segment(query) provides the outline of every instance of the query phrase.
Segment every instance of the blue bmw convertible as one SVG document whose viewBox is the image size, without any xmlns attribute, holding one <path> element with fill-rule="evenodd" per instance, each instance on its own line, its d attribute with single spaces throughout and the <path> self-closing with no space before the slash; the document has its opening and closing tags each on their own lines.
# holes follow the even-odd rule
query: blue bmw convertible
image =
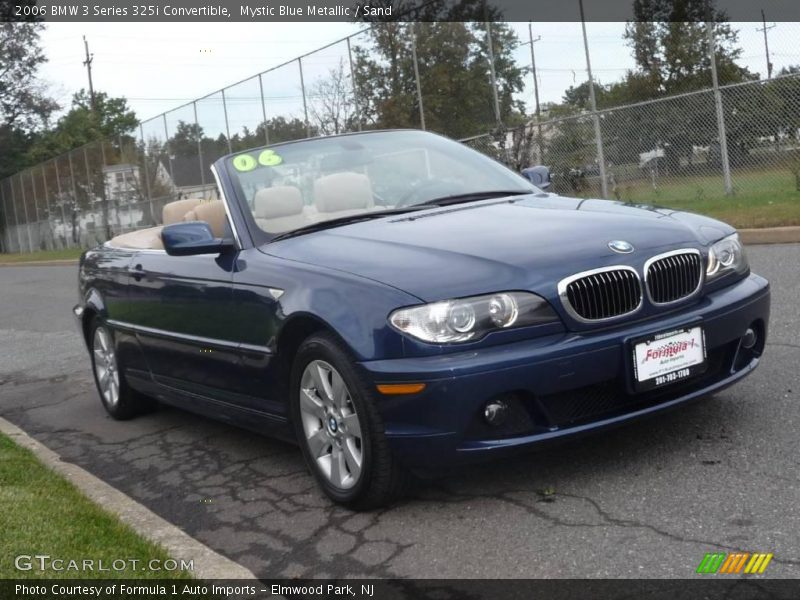
<svg viewBox="0 0 800 600">
<path fill-rule="evenodd" d="M 322 490 L 334 501 L 360 510 L 386 504 L 403 491 L 413 470 L 491 457 L 634 420 L 707 396 L 742 379 L 757 366 L 766 341 L 770 302 L 768 281 L 751 272 L 736 230 L 721 222 L 689 213 L 610 201 L 566 198 L 545 192 L 493 160 L 446 138 L 419 131 L 378 131 L 290 142 L 224 156 L 211 167 L 219 190 L 216 201 L 180 200 L 163 206 L 163 225 L 121 235 L 81 256 L 78 304 L 74 310 L 87 345 L 101 402 L 112 417 L 126 420 L 162 402 L 297 442 Z"/>
</svg>

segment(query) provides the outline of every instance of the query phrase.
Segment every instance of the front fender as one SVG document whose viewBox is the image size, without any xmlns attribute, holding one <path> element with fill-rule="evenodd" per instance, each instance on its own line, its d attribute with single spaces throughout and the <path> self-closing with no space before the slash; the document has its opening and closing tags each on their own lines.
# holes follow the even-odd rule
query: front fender
<svg viewBox="0 0 800 600">
<path fill-rule="evenodd" d="M 295 319 L 313 318 L 337 334 L 357 356 L 361 360 L 372 360 L 368 357 L 400 357 L 404 355 L 404 337 L 388 326 L 387 318 L 390 312 L 401 305 L 419 302 L 391 288 L 370 282 L 320 279 L 320 286 L 294 293 L 287 293 L 281 306 L 286 318 L 282 323 L 281 330 Z"/>
<path fill-rule="evenodd" d="M 378 357 L 397 358 L 404 356 L 404 338 L 388 326 L 387 318 L 390 312 L 398 307 L 420 303 L 419 299 L 400 290 L 366 278 L 335 270 L 267 255 L 257 249 L 241 252 L 236 275 L 234 295 L 237 313 L 251 315 L 238 320 L 246 320 L 249 327 L 238 336 L 243 342 L 257 346 L 266 343 L 274 352 L 284 329 L 297 319 L 312 319 L 336 333 L 360 360 L 374 360 Z"/>
</svg>

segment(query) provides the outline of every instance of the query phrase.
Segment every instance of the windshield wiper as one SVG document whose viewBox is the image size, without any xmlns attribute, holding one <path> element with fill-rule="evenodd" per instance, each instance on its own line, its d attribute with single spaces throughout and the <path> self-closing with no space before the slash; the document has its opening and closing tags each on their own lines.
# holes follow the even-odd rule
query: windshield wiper
<svg viewBox="0 0 800 600">
<path fill-rule="evenodd" d="M 274 236 L 270 241 L 276 241 L 293 237 L 313 232 L 332 228 L 347 224 L 398 214 L 430 209 L 432 206 L 414 205 L 410 206 L 367 212 L 331 219 L 308 225 Z"/>
<path fill-rule="evenodd" d="M 337 227 L 343 225 L 393 215 L 426 210 L 435 207 L 508 196 L 514 196 L 532 194 L 531 190 L 499 190 L 453 195 L 434 199 L 424 202 L 407 206 L 383 210 L 366 212 L 318 222 L 276 235 L 269 241 L 277 241 L 313 232 Z"/>
<path fill-rule="evenodd" d="M 415 206 L 446 206 L 454 204 L 469 202 L 509 196 L 525 195 L 535 193 L 531 190 L 497 190 L 493 191 L 477 192 L 453 195 L 436 198 L 414 205 Z"/>
</svg>

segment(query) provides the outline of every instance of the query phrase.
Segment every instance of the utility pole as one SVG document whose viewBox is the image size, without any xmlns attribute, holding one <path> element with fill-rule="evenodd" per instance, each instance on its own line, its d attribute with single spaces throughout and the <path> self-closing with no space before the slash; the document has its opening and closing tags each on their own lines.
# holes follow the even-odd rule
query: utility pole
<svg viewBox="0 0 800 600">
<path fill-rule="evenodd" d="M 540 107 L 537 72 L 536 67 L 534 44 L 542 39 L 540 35 L 534 39 L 532 35 L 532 25 L 529 21 L 529 42 L 531 54 L 531 65 L 534 87 L 535 109 L 535 113 L 537 124 L 538 162 L 544 163 L 544 153 L 542 131 L 540 120 Z"/>
<path fill-rule="evenodd" d="M 93 111 L 95 110 L 95 99 L 93 85 L 92 74 L 92 70 L 93 54 L 90 54 L 89 49 L 88 42 L 84 34 L 83 38 L 85 49 L 85 54 L 86 58 L 82 65 L 87 67 L 89 87 L 90 97 L 91 106 Z"/>
<path fill-rule="evenodd" d="M 601 181 L 601 192 L 603 199 L 608 197 L 606 172 L 606 168 L 600 123 L 600 119 L 597 111 L 596 98 L 592 73 L 584 13 L 583 0 L 579 0 L 579 5 L 582 28 L 584 46 L 586 58 L 587 72 L 589 80 L 590 102 L 594 125 L 596 141 L 597 157 L 599 165 L 599 173 Z"/>
<path fill-rule="evenodd" d="M 531 62 L 534 87 L 535 105 L 535 114 L 538 120 L 540 116 L 540 108 L 538 84 L 536 68 L 534 45 L 537 42 L 541 40 L 541 36 L 537 36 L 535 40 L 532 35 L 532 25 L 529 21 L 529 42 L 531 53 Z"/>
<path fill-rule="evenodd" d="M 487 47 L 489 63 L 491 84 L 492 84 L 494 110 L 495 114 L 496 125 L 500 128 L 501 122 L 501 113 L 499 101 L 496 77 L 494 55 L 491 31 L 491 25 L 489 21 L 485 22 Z"/>
<path fill-rule="evenodd" d="M 766 24 L 765 13 L 763 9 L 761 11 L 762 19 L 762 23 L 763 27 L 760 29 L 757 28 L 756 31 L 763 32 L 764 37 L 765 51 L 766 55 L 767 71 L 768 79 L 771 79 L 773 66 L 770 59 L 770 55 L 768 43 L 768 31 L 776 26 L 774 23 L 768 27 Z"/>
</svg>

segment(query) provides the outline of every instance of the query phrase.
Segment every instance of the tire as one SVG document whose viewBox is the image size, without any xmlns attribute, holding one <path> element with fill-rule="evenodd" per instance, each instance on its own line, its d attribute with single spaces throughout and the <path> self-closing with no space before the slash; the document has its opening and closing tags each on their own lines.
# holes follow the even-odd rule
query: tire
<svg viewBox="0 0 800 600">
<path fill-rule="evenodd" d="M 91 322 L 89 342 L 92 369 L 97 390 L 104 408 L 113 419 L 120 420 L 127 420 L 153 409 L 155 405 L 154 401 L 129 387 L 125 379 L 122 366 L 119 362 L 112 332 L 102 321 L 99 317 L 95 316 Z"/>
<path fill-rule="evenodd" d="M 298 441 L 309 469 L 326 495 L 335 502 L 354 510 L 368 510 L 389 504 L 403 494 L 410 482 L 408 471 L 392 456 L 381 417 L 376 407 L 374 389 L 358 370 L 352 355 L 332 334 L 320 333 L 307 338 L 299 348 L 292 367 L 290 391 L 290 413 Z"/>
</svg>

